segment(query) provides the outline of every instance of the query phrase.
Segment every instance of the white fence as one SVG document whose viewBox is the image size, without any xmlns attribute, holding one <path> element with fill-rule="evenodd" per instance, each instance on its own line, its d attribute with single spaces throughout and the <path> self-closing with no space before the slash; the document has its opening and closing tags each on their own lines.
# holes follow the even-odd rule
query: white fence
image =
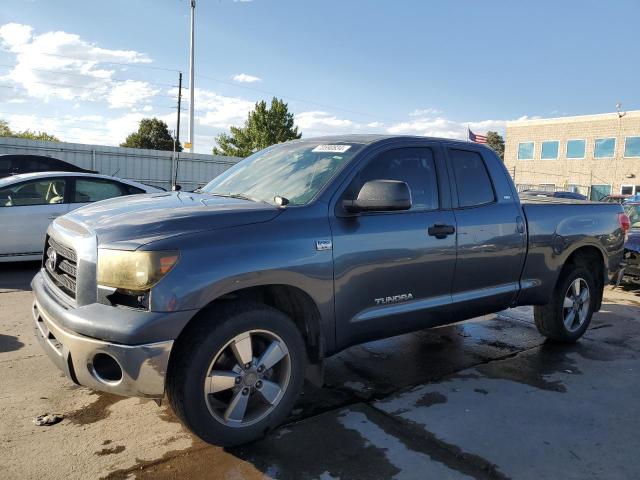
<svg viewBox="0 0 640 480">
<path fill-rule="evenodd" d="M 170 189 L 176 166 L 172 152 L 131 148 L 31 140 L 9 137 L 0 137 L 0 154 L 23 154 L 44 155 L 63 160 L 83 168 L 98 171 L 99 173 L 129 179 L 148 184 L 160 186 L 166 189 Z M 177 164 L 177 182 L 185 190 L 192 190 L 206 183 L 242 159 L 235 157 L 218 156 L 180 152 Z"/>
</svg>

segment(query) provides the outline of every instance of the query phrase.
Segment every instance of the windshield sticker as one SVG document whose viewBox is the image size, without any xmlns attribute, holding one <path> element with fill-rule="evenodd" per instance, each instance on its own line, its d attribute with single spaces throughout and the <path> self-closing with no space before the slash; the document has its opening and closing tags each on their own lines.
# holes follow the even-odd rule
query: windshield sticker
<svg viewBox="0 0 640 480">
<path fill-rule="evenodd" d="M 323 145 L 319 145 L 312 150 L 312 152 L 321 153 L 343 153 L 350 149 L 352 145 L 333 145 L 325 144 Z"/>
</svg>

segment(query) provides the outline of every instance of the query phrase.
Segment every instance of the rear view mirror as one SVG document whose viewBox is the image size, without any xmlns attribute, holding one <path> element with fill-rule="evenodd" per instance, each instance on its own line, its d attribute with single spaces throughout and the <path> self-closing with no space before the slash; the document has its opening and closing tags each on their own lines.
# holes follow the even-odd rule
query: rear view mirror
<svg viewBox="0 0 640 480">
<path fill-rule="evenodd" d="M 406 182 L 391 180 L 373 180 L 365 183 L 354 200 L 345 200 L 343 204 L 345 209 L 349 212 L 354 213 L 372 211 L 397 211 L 410 209 L 412 205 L 411 195 L 410 190 Z"/>
</svg>

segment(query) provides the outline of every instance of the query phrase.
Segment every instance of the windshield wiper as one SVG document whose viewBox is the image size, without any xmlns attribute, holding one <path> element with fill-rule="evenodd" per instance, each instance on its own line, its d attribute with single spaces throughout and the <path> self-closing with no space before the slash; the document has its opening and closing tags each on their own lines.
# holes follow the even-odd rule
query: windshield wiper
<svg viewBox="0 0 640 480">
<path fill-rule="evenodd" d="M 274 205 L 266 201 L 240 193 L 225 193 L 227 194 L 222 193 L 204 192 L 214 196 L 239 199 L 251 201 L 257 203 L 262 203 L 273 206 Z"/>
</svg>

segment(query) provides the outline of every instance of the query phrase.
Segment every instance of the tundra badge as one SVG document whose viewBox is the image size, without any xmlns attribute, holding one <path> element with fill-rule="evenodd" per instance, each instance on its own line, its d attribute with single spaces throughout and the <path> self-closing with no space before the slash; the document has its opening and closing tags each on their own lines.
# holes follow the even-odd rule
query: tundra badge
<svg viewBox="0 0 640 480">
<path fill-rule="evenodd" d="M 413 296 L 411 292 L 406 294 L 403 294 L 379 298 L 375 298 L 376 305 L 382 305 L 402 302 L 406 301 L 413 300 Z"/>
</svg>

